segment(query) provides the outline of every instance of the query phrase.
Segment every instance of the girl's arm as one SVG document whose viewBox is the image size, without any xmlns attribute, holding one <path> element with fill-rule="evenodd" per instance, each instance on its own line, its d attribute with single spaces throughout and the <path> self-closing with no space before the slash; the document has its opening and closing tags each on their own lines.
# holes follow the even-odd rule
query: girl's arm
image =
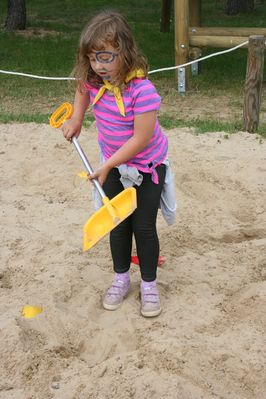
<svg viewBox="0 0 266 399">
<path fill-rule="evenodd" d="M 78 137 L 80 133 L 82 126 L 83 121 L 86 110 L 88 108 L 89 102 L 89 96 L 87 92 L 81 92 L 77 90 L 75 95 L 74 104 L 74 111 L 72 117 L 63 124 L 62 129 L 64 136 L 67 140 L 72 140 L 70 139 L 74 136 Z"/>
<path fill-rule="evenodd" d="M 134 135 L 103 164 L 90 176 L 90 179 L 94 178 L 98 178 L 100 184 L 103 184 L 107 177 L 111 169 L 124 163 L 128 161 L 141 151 L 148 145 L 150 141 L 155 127 L 156 119 L 156 111 L 151 111 L 135 116 L 134 123 Z"/>
</svg>

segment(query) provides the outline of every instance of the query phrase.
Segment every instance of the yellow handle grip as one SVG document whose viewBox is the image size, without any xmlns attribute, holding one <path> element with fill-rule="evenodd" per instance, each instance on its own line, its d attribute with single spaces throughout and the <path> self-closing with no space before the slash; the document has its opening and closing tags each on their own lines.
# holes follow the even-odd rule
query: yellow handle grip
<svg viewBox="0 0 266 399">
<path fill-rule="evenodd" d="M 71 103 L 66 102 L 62 104 L 61 104 L 53 114 L 51 115 L 50 120 L 50 126 L 53 128 L 57 128 L 61 126 L 64 122 L 72 116 L 73 112 L 73 107 Z"/>
</svg>

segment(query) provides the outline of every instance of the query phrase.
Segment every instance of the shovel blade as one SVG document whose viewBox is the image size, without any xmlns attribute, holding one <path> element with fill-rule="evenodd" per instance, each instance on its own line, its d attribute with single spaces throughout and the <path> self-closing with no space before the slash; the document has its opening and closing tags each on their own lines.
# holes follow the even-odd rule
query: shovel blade
<svg viewBox="0 0 266 399">
<path fill-rule="evenodd" d="M 90 217 L 84 226 L 83 231 L 83 250 L 86 251 L 88 250 L 113 229 L 120 223 L 133 213 L 137 206 L 136 195 L 136 190 L 133 186 L 124 190 L 116 196 L 113 199 L 109 200 L 105 197 L 105 204 L 97 211 Z"/>
</svg>

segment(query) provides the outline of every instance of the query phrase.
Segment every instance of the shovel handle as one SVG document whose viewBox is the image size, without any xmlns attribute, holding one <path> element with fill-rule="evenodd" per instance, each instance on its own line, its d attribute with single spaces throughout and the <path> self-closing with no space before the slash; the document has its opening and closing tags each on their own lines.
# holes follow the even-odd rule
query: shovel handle
<svg viewBox="0 0 266 399">
<path fill-rule="evenodd" d="M 50 126 L 54 128 L 58 128 L 68 119 L 72 116 L 73 112 L 73 105 L 70 103 L 66 102 L 60 105 L 56 111 L 51 115 L 50 120 Z M 74 137 L 76 136 L 72 137 L 71 141 L 74 145 L 81 159 L 89 174 L 93 174 L 93 170 L 87 158 L 78 141 L 76 137 Z M 105 193 L 97 179 L 92 179 L 92 181 L 95 187 L 103 200 L 106 196 Z"/>
<path fill-rule="evenodd" d="M 85 167 L 89 174 L 93 174 L 93 170 L 86 156 L 77 139 L 74 135 L 71 140 L 71 141 L 75 147 Z M 106 195 L 97 179 L 92 179 L 92 181 L 97 190 L 102 198 L 102 199 L 106 197 Z"/>
</svg>

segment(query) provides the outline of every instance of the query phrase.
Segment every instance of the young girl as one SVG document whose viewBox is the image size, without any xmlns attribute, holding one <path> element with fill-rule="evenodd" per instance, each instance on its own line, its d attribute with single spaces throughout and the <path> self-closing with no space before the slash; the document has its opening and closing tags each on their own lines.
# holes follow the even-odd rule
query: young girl
<svg viewBox="0 0 266 399">
<path fill-rule="evenodd" d="M 141 313 L 145 318 L 160 315 L 161 308 L 158 290 L 156 284 L 156 275 L 159 252 L 159 244 L 156 227 L 156 220 L 166 173 L 168 142 L 159 125 L 157 115 L 160 105 L 160 98 L 151 82 L 147 78 L 147 63 L 136 47 L 130 27 L 123 17 L 118 13 L 105 11 L 100 13 L 91 20 L 81 35 L 74 73 L 78 83 L 74 103 L 74 114 L 62 127 L 65 138 L 69 140 L 80 133 L 84 116 L 88 106 L 92 106 L 98 130 L 98 140 L 103 162 L 89 178 L 97 178 L 108 197 L 112 198 L 121 192 L 127 184 L 134 185 L 137 191 L 137 210 L 110 233 L 110 245 L 115 275 L 112 285 L 107 291 L 103 300 L 103 308 L 110 310 L 118 309 L 129 290 L 130 284 L 129 270 L 131 261 L 132 239 L 134 234 L 141 275 Z"/>
</svg>

